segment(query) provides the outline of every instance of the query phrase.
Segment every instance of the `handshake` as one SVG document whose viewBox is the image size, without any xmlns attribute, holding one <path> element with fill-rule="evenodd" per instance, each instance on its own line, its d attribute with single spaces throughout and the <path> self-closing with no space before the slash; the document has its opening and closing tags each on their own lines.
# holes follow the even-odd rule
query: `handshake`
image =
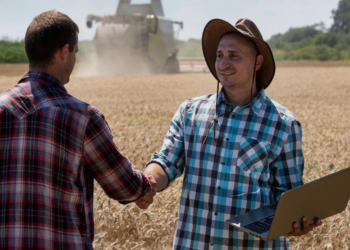
<svg viewBox="0 0 350 250">
<path fill-rule="evenodd" d="M 153 198 L 156 194 L 157 190 L 157 183 L 154 177 L 150 175 L 146 175 L 148 179 L 152 189 L 146 193 L 143 197 L 139 199 L 135 202 L 138 207 L 142 209 L 147 209 L 149 205 L 153 202 Z"/>
</svg>

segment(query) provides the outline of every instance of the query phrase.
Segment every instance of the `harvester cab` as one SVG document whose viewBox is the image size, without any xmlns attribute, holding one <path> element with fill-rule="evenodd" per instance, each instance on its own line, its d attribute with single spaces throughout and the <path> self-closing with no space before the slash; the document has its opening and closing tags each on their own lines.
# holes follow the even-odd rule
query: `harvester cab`
<svg viewBox="0 0 350 250">
<path fill-rule="evenodd" d="M 179 25 L 182 30 L 183 23 L 165 18 L 161 0 L 153 0 L 148 4 L 131 4 L 131 0 L 120 0 L 115 15 L 105 16 L 87 15 L 87 26 L 92 27 L 93 22 L 98 22 L 103 23 L 96 28 L 94 40 L 93 40 L 99 66 L 101 73 L 114 74 L 172 73 L 179 73 L 179 63 L 177 57 L 176 41 L 174 35 L 174 24 Z"/>
</svg>

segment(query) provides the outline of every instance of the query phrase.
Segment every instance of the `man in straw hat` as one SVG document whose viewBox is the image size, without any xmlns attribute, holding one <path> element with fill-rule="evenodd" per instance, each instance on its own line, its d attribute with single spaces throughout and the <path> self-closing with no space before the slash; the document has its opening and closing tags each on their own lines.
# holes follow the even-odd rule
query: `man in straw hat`
<svg viewBox="0 0 350 250">
<path fill-rule="evenodd" d="M 155 154 L 145 168 L 145 173 L 154 176 L 157 182 L 158 191 L 167 187 L 178 177 L 184 173 L 178 224 L 174 240 L 174 249 L 288 249 L 288 241 L 283 236 L 272 241 L 264 241 L 237 230 L 224 221 L 232 217 L 279 200 L 282 192 L 303 184 L 302 178 L 304 161 L 301 144 L 302 133 L 300 123 L 289 110 L 265 96 L 265 90 L 272 81 L 275 71 L 275 62 L 269 46 L 263 39 L 258 29 L 251 20 L 244 18 L 238 20 L 234 26 L 227 22 L 219 19 L 211 20 L 204 29 L 202 40 L 203 53 L 210 71 L 218 82 L 217 93 L 185 100 L 174 116 L 160 152 Z M 297 223 L 292 224 L 294 231 L 286 236 L 299 236 L 307 233 L 313 228 L 321 224 L 319 220 L 310 225 L 305 217 L 301 229 Z M 219 82 L 223 88 L 218 92 Z"/>
</svg>

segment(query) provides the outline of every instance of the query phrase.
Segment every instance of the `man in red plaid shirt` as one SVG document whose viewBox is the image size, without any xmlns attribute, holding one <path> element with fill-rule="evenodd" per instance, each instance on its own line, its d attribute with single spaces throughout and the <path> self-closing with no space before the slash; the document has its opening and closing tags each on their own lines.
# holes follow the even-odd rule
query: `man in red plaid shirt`
<svg viewBox="0 0 350 250">
<path fill-rule="evenodd" d="M 29 68 L 17 85 L 0 96 L 0 249 L 91 249 L 94 236 L 93 211 L 93 181 L 96 180 L 108 196 L 124 204 L 144 198 L 144 202 L 139 202 L 138 207 L 145 208 L 151 203 L 156 190 L 156 183 L 153 179 L 134 169 L 128 158 L 121 154 L 113 141 L 113 136 L 104 117 L 96 108 L 69 95 L 64 86 L 68 81 L 75 64 L 78 47 L 78 27 L 68 16 L 56 11 L 49 11 L 36 16 L 28 28 L 25 39 L 25 48 L 29 61 Z"/>
</svg>

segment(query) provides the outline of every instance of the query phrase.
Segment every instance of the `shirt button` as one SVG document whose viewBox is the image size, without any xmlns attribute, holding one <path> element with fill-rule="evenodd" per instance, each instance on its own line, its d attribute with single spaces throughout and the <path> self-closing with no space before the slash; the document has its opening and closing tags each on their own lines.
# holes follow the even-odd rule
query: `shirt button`
<svg viewBox="0 0 350 250">
<path fill-rule="evenodd" d="M 225 162 L 222 162 L 222 165 L 225 165 Z"/>
<path fill-rule="evenodd" d="M 216 212 L 213 214 L 216 216 L 219 214 Z"/>
<path fill-rule="evenodd" d="M 226 138 L 226 141 L 229 141 L 229 138 Z"/>
<path fill-rule="evenodd" d="M 219 186 L 216 188 L 220 190 L 222 188 Z"/>
</svg>

